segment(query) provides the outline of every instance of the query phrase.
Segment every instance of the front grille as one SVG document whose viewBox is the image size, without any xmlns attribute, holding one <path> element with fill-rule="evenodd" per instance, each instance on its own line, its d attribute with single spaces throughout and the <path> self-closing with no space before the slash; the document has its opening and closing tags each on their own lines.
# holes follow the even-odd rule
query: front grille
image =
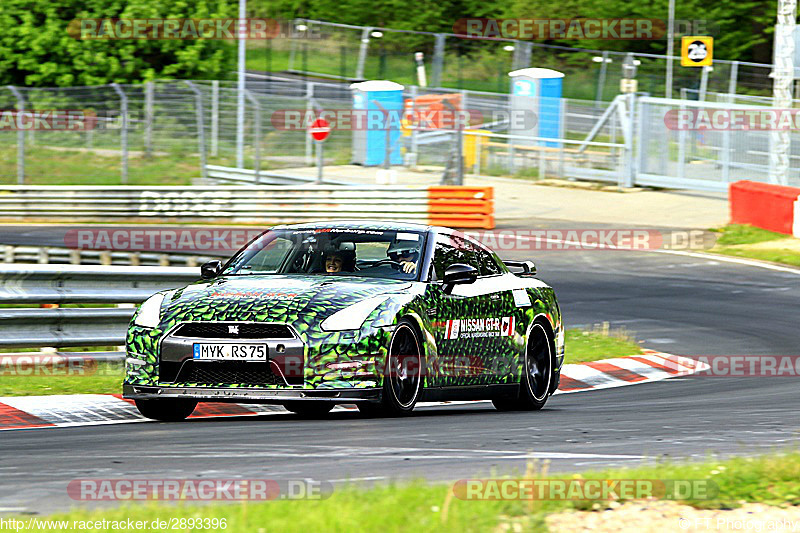
<svg viewBox="0 0 800 533">
<path fill-rule="evenodd" d="M 172 336 L 195 338 L 232 339 L 293 339 L 294 337 L 290 328 L 284 324 L 240 323 L 215 323 L 193 322 L 183 324 L 174 332 Z M 231 332 L 228 326 L 237 326 L 238 333 Z"/>
<path fill-rule="evenodd" d="M 269 385 L 284 385 L 283 380 L 272 372 L 269 363 L 257 362 L 202 361 L 201 362 L 190 360 L 183 364 L 178 374 L 174 379 L 174 383 L 193 383 L 209 385 L 214 384 L 234 384 L 258 386 Z M 170 381 L 167 376 L 162 375 L 161 381 Z"/>
</svg>

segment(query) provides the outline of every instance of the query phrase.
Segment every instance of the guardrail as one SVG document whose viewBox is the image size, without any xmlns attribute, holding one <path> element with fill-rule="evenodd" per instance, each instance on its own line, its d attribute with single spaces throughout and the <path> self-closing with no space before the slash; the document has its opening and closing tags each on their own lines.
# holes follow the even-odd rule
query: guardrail
<svg viewBox="0 0 800 533">
<path fill-rule="evenodd" d="M 207 177 L 212 179 L 240 183 L 259 185 L 307 185 L 316 183 L 316 178 L 290 175 L 280 172 L 259 170 L 257 173 L 255 170 L 213 165 L 206 165 L 206 169 Z M 324 179 L 324 184 L 347 186 L 353 185 L 352 183 L 336 180 Z"/>
<path fill-rule="evenodd" d="M 0 264 L 0 304 L 90 304 L 115 305 L 126 304 L 130 307 L 62 308 L 0 308 L 0 348 L 37 347 L 101 346 L 124 344 L 127 328 L 134 311 L 133 304 L 139 303 L 159 290 L 181 286 L 200 278 L 198 268 L 166 267 L 77 266 L 67 265 L 32 265 L 28 267 Z"/>
<path fill-rule="evenodd" d="M 301 187 L 261 186 L 212 187 L 195 186 L 189 187 L 154 186 L 150 187 L 120 186 L 110 188 L 103 186 L 13 186 L 0 186 L 0 219 L 16 218 L 57 220 L 136 221 L 169 220 L 183 222 L 211 222 L 221 219 L 227 222 L 268 224 L 300 222 L 316 220 L 364 219 L 404 221 L 490 229 L 494 227 L 492 187 L 412 187 L 372 186 L 368 187 L 320 185 Z"/>
<path fill-rule="evenodd" d="M 133 251 L 87 250 L 58 247 L 44 247 L 9 245 L 0 245 L 2 252 L 2 262 L 7 263 L 94 265 L 153 266 L 177 266 L 196 267 L 206 262 L 216 259 L 221 259 L 221 256 L 204 256 L 189 254 L 144 253 Z"/>
</svg>

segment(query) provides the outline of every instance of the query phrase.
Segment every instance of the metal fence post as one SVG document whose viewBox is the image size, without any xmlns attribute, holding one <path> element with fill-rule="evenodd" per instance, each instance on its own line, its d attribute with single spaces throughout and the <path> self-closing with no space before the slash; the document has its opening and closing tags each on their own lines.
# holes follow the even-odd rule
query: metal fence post
<svg viewBox="0 0 800 533">
<path fill-rule="evenodd" d="M 413 169 L 417 166 L 418 156 L 418 123 L 412 123 L 411 127 L 410 144 L 409 151 L 411 155 L 409 159 L 410 165 Z M 412 116 L 416 121 L 416 100 L 418 96 L 418 87 L 415 85 L 410 87 L 410 93 L 412 105 Z"/>
<path fill-rule="evenodd" d="M 314 82 L 306 82 L 306 98 L 307 102 L 306 107 L 306 116 L 311 117 L 314 110 L 313 100 L 314 96 Z M 305 135 L 305 160 L 307 165 L 311 166 L 313 163 L 313 141 L 310 135 Z"/>
<path fill-rule="evenodd" d="M 218 156 L 218 141 L 219 119 L 219 80 L 212 80 L 211 121 L 211 156 Z"/>
<path fill-rule="evenodd" d="M 738 71 L 739 61 L 732 61 L 730 69 L 730 76 L 728 90 L 729 94 L 736 94 L 736 91 L 738 79 Z"/>
<path fill-rule="evenodd" d="M 560 108 L 559 133 L 559 139 L 566 139 L 566 105 L 567 101 L 566 98 L 561 98 L 559 104 Z M 559 178 L 565 178 L 565 146 L 563 142 L 559 142 L 559 153 L 558 170 Z"/>
<path fill-rule="evenodd" d="M 23 130 L 19 129 L 17 132 L 17 182 L 19 185 L 23 185 L 25 181 L 25 136 Z M 22 94 L 15 86 L 8 86 L 7 87 L 15 97 L 17 101 L 16 107 L 18 112 L 24 112 L 25 108 L 24 96 Z"/>
<path fill-rule="evenodd" d="M 145 153 L 147 157 L 152 157 L 152 123 L 154 119 L 153 105 L 154 95 L 154 85 L 152 81 L 145 82 L 145 120 L 144 141 Z"/>
<path fill-rule="evenodd" d="M 442 83 L 443 62 L 445 50 L 445 34 L 437 33 L 435 36 L 435 41 L 431 81 L 431 87 L 441 87 Z"/>
<path fill-rule="evenodd" d="M 604 86 L 605 86 L 607 69 L 608 59 L 608 51 L 603 51 L 602 56 L 602 61 L 600 67 L 600 71 L 598 81 L 598 85 L 596 91 L 596 105 L 599 107 L 602 101 Z"/>
<path fill-rule="evenodd" d="M 361 40 L 357 65 L 355 77 L 359 80 L 364 79 L 365 64 L 370 40 L 370 33 L 373 28 L 369 27 L 364 27 L 362 30 Z"/>
<path fill-rule="evenodd" d="M 707 94 L 708 78 L 709 73 L 712 67 L 705 66 L 701 68 L 701 77 L 698 97 L 699 101 L 705 101 L 706 95 Z"/>
<path fill-rule="evenodd" d="M 202 94 L 195 84 L 189 81 L 186 81 L 187 86 L 192 90 L 195 95 L 195 106 L 198 137 L 198 147 L 200 156 L 201 172 L 202 178 L 207 178 L 206 143 L 205 144 L 204 121 L 204 116 L 202 98 Z"/>
<path fill-rule="evenodd" d="M 121 134 L 121 150 L 122 154 L 121 171 L 121 178 L 122 184 L 127 184 L 128 178 L 128 140 L 127 136 L 128 122 L 128 101 L 127 97 L 117 82 L 110 84 L 114 89 L 120 98 L 120 109 L 122 117 Z"/>
<path fill-rule="evenodd" d="M 630 93 L 627 95 L 628 105 L 628 116 L 624 118 L 628 121 L 628 127 L 629 135 L 625 142 L 625 168 L 620 185 L 626 188 L 632 187 L 635 181 L 634 160 L 634 132 L 635 122 L 634 117 L 635 113 L 636 97 L 635 93 Z"/>
<path fill-rule="evenodd" d="M 261 107 L 256 97 L 248 89 L 245 93 L 247 98 L 252 104 L 255 110 L 254 125 L 254 154 L 255 176 L 254 180 L 256 185 L 260 184 L 260 154 L 261 132 Z"/>
</svg>

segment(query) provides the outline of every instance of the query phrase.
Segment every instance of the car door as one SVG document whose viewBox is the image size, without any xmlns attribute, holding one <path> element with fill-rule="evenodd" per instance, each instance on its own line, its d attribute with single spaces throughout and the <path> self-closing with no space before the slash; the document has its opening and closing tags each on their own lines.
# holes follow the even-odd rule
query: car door
<svg viewBox="0 0 800 533">
<path fill-rule="evenodd" d="M 492 289 L 492 282 L 487 276 L 480 277 L 472 284 L 455 285 L 449 294 L 445 291 L 441 281 L 448 266 L 458 263 L 469 264 L 480 271 L 479 259 L 473 244 L 458 236 L 440 233 L 436 240 L 432 264 L 436 301 L 436 316 L 434 334 L 437 347 L 437 357 L 432 369 L 431 386 L 483 385 L 494 382 L 492 366 L 492 352 L 497 343 L 496 337 L 500 332 L 501 322 L 497 316 L 497 294 Z"/>
</svg>

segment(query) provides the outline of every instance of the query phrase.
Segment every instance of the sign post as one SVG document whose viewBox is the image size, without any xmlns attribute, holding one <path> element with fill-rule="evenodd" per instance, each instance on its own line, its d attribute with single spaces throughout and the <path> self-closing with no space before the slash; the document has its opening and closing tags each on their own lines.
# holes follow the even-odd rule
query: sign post
<svg viewBox="0 0 800 533">
<path fill-rule="evenodd" d="M 323 143 L 329 135 L 331 131 L 330 125 L 324 118 L 318 118 L 309 126 L 309 133 L 315 142 L 316 147 L 317 165 L 317 178 L 316 183 L 321 184 L 323 180 Z"/>
</svg>

